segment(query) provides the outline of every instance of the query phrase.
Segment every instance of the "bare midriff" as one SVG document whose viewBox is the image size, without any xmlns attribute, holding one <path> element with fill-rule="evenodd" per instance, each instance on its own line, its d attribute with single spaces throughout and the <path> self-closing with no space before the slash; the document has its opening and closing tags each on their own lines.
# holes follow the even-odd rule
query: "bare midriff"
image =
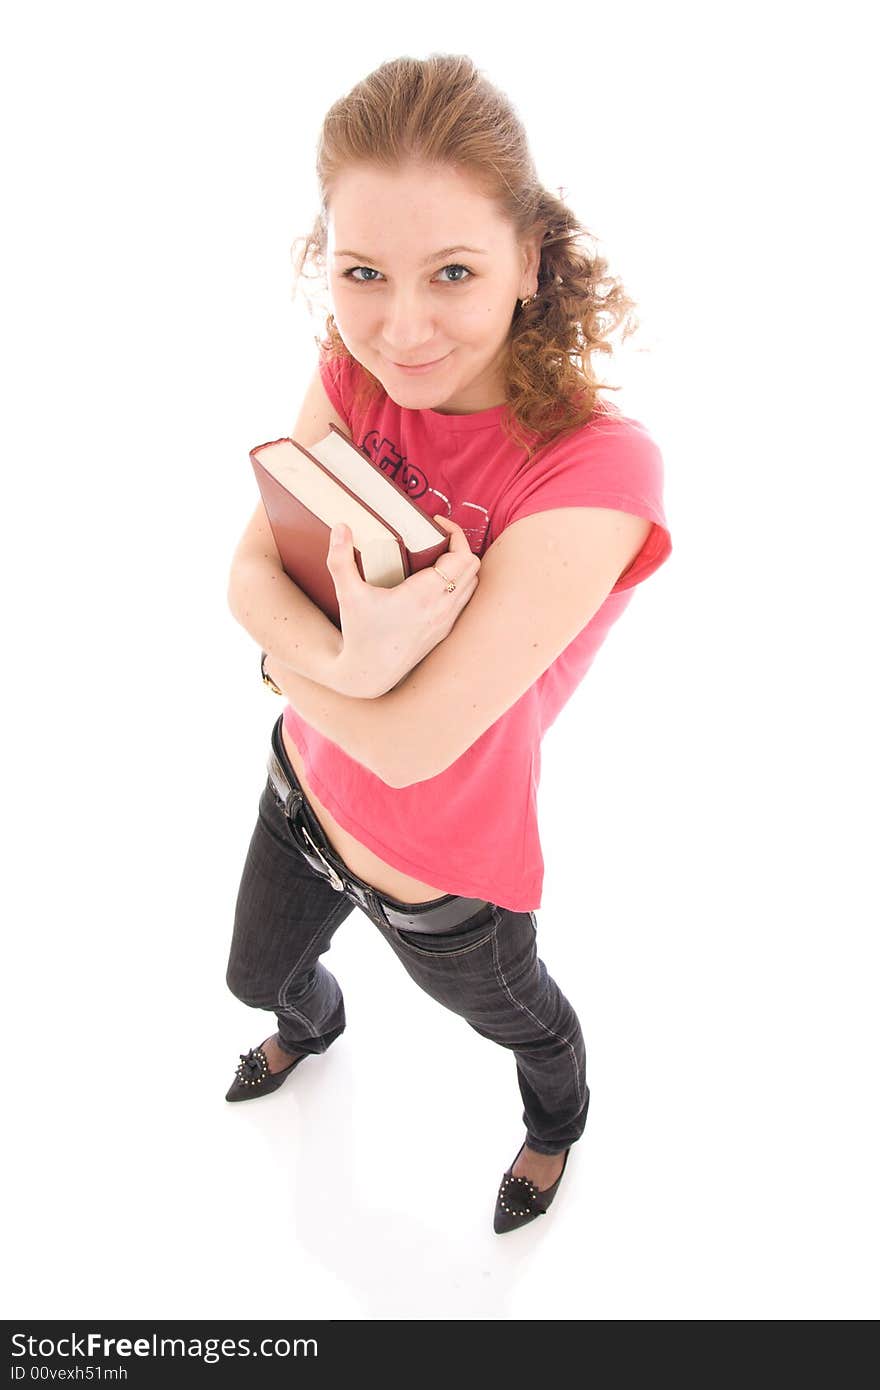
<svg viewBox="0 0 880 1390">
<path fill-rule="evenodd" d="M 355 875 L 382 893 L 402 903 L 422 903 L 444 896 L 449 890 L 427 884 L 403 873 L 382 860 L 341 826 L 322 803 L 309 783 L 300 752 L 282 722 L 281 734 L 284 748 L 311 807 L 334 851 Z"/>
</svg>

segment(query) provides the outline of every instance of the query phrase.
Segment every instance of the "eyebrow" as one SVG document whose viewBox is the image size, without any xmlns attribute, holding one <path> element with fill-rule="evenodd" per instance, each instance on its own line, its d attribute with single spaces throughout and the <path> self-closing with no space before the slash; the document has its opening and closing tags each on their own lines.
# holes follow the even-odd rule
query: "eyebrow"
<svg viewBox="0 0 880 1390">
<path fill-rule="evenodd" d="M 443 248 L 425 258 L 421 263 L 423 267 L 440 259 L 459 252 L 466 252 L 472 254 L 485 255 L 489 252 L 478 248 L 459 245 Z M 334 253 L 336 257 L 350 256 L 367 264 L 372 264 L 375 258 L 349 250 L 339 250 Z"/>
</svg>

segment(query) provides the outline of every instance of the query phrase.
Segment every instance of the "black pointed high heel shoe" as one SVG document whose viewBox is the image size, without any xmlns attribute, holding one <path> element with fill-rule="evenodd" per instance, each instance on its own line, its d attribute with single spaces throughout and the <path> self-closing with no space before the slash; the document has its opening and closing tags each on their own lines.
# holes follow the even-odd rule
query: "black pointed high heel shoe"
<svg viewBox="0 0 880 1390">
<path fill-rule="evenodd" d="M 547 1211 L 557 1192 L 565 1172 L 570 1149 L 566 1150 L 561 1172 L 555 1182 L 548 1189 L 540 1190 L 526 1177 L 512 1175 L 512 1170 L 525 1146 L 524 1142 L 502 1179 L 496 1200 L 493 1226 L 496 1233 L 504 1233 L 524 1225 Z"/>
<path fill-rule="evenodd" d="M 275 1073 L 270 1072 L 268 1060 L 262 1045 L 251 1049 L 245 1054 L 241 1054 L 234 1081 L 227 1093 L 225 1099 L 232 1102 L 252 1099 L 270 1093 L 279 1088 L 297 1066 L 311 1054 L 305 1053 L 298 1057 L 288 1066 Z"/>
</svg>

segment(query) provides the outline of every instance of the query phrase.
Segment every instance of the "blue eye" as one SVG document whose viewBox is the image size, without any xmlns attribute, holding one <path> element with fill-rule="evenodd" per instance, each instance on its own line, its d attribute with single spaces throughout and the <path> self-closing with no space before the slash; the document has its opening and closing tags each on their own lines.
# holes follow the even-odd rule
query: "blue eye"
<svg viewBox="0 0 880 1390">
<path fill-rule="evenodd" d="M 366 266 L 356 266 L 344 271 L 342 277 L 347 279 L 356 284 L 373 284 L 378 282 L 372 279 L 362 279 L 355 277 L 354 271 L 366 271 L 371 275 L 378 275 L 379 273 Z M 464 271 L 467 279 L 473 278 L 473 274 L 470 269 L 462 265 L 456 263 L 443 267 L 441 271 L 451 270 Z M 466 283 L 466 279 L 460 278 L 444 282 L 448 284 L 461 284 Z"/>
</svg>

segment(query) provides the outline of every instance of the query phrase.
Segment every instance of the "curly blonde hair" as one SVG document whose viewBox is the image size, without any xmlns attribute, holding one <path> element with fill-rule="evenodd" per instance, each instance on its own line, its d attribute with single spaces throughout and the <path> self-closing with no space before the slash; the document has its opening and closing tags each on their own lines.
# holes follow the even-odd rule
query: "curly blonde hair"
<svg viewBox="0 0 880 1390">
<path fill-rule="evenodd" d="M 383 63 L 329 108 L 320 131 L 315 165 L 322 206 L 309 235 L 295 239 L 291 252 L 295 265 L 294 298 L 301 278 L 319 279 L 326 290 L 327 214 L 335 178 L 349 165 L 366 165 L 393 171 L 411 164 L 454 168 L 466 174 L 511 225 L 517 241 L 541 238 L 537 295 L 524 307 L 517 300 L 510 328 L 504 374 L 507 409 L 501 421 L 506 435 L 532 459 L 538 448 L 588 423 L 595 413 L 607 409 L 597 392 L 621 388 L 600 383 L 592 365 L 593 353 L 611 354 L 610 336 L 622 325 L 624 341 L 640 326 L 620 280 L 608 274 L 608 262 L 585 242 L 596 240 L 565 203 L 540 184 L 524 128 L 511 102 L 495 88 L 468 56 L 434 53 L 424 59 L 402 57 Z M 324 339 L 314 339 L 326 356 L 351 358 L 331 314 L 326 314 Z M 384 389 L 379 380 L 360 364 L 358 393 L 364 404 Z"/>
</svg>

